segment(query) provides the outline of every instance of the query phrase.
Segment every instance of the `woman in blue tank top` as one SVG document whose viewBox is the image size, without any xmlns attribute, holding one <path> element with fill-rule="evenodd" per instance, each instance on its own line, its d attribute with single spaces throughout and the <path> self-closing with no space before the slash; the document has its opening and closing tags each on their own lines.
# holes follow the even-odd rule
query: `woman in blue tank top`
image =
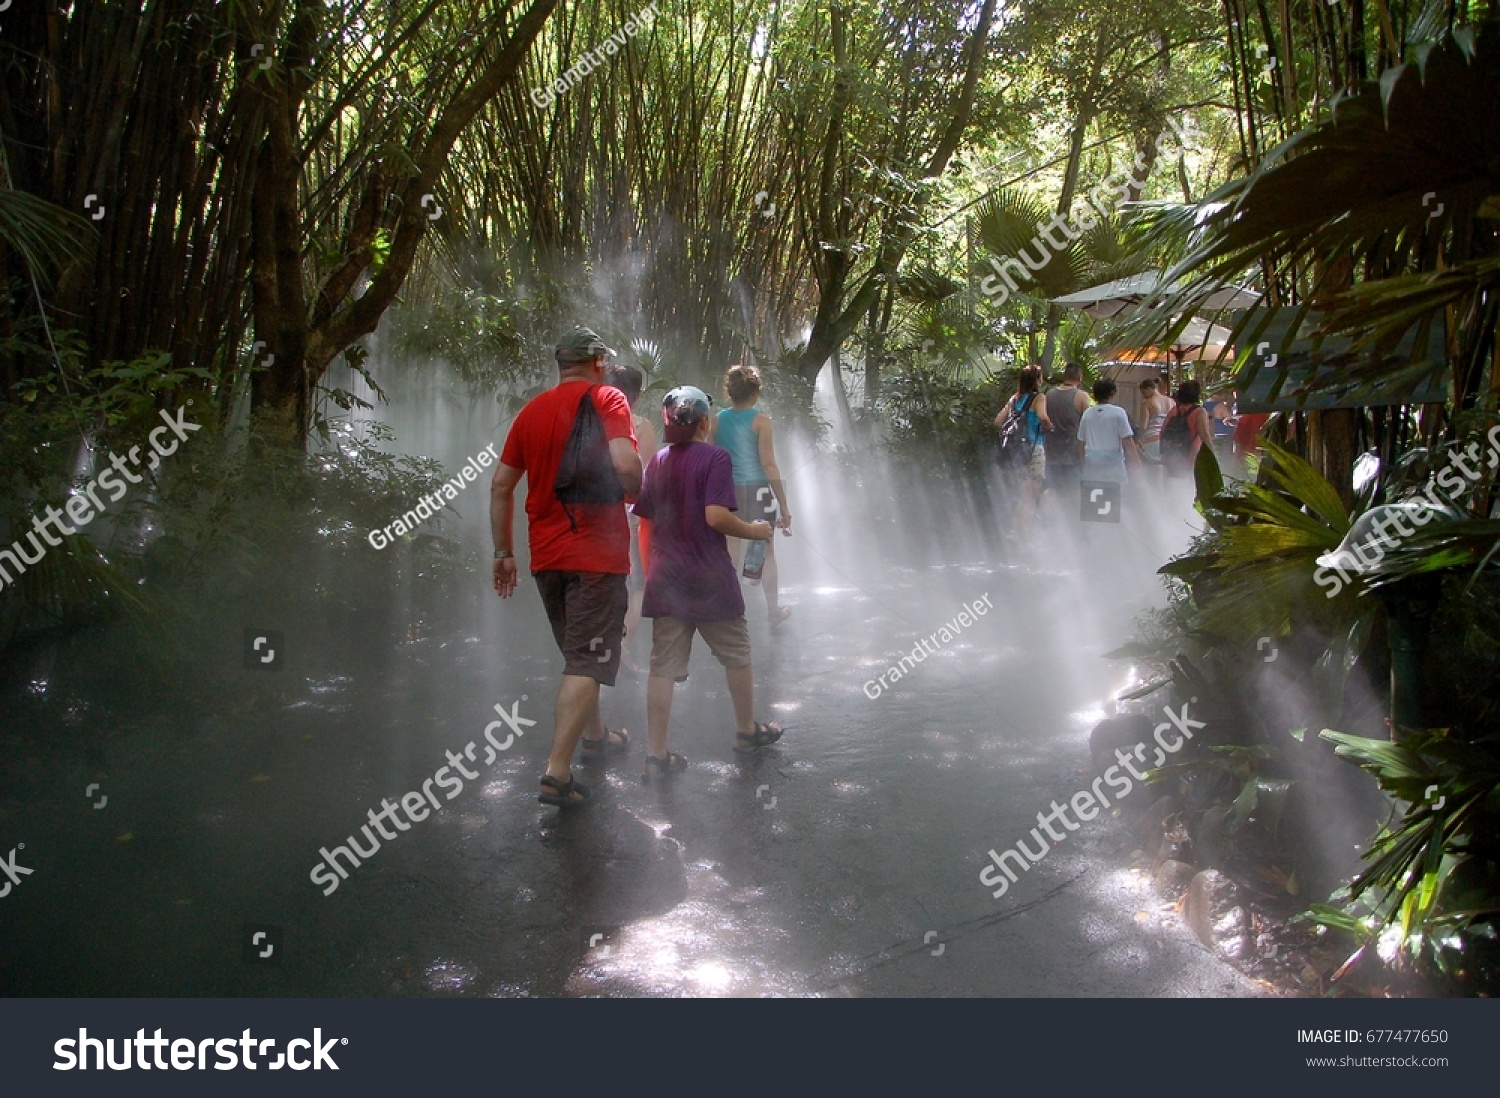
<svg viewBox="0 0 1500 1098">
<path fill-rule="evenodd" d="M 714 442 L 730 453 L 739 506 L 738 517 L 748 522 L 764 519 L 781 528 L 784 536 L 789 536 L 792 517 L 774 452 L 771 418 L 756 408 L 761 389 L 761 374 L 754 365 L 735 365 L 726 372 L 725 389 L 733 407 L 718 411 Z M 773 540 L 765 543 L 767 551 L 762 578 L 771 625 L 778 625 L 790 615 L 790 609 L 779 606 L 779 590 Z M 743 543 L 740 539 L 730 539 L 736 570 L 740 565 Z"/>
<path fill-rule="evenodd" d="M 1023 547 L 1029 546 L 1034 529 L 1036 512 L 1046 480 L 1046 458 L 1044 440 L 1046 433 L 1052 429 L 1052 421 L 1041 393 L 1042 368 L 1037 365 L 1028 365 L 1019 374 L 1016 389 L 994 420 L 996 428 L 1003 428 L 1013 414 L 1024 415 L 1026 439 L 1032 449 L 1026 466 L 1020 470 L 1021 480 L 1018 502 L 1007 537 Z"/>
</svg>

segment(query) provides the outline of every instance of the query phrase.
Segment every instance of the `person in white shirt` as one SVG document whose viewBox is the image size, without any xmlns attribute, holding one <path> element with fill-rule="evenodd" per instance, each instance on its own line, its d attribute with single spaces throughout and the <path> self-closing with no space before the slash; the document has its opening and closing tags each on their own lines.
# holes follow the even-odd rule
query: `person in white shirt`
<svg viewBox="0 0 1500 1098">
<path fill-rule="evenodd" d="M 1082 479 L 1086 481 L 1110 481 L 1124 484 L 1128 482 L 1127 457 L 1135 457 L 1133 440 L 1134 429 L 1125 410 L 1113 402 L 1117 393 L 1117 384 L 1106 378 L 1094 382 L 1093 395 L 1096 402 L 1080 416 L 1078 436 L 1082 459 Z"/>
</svg>

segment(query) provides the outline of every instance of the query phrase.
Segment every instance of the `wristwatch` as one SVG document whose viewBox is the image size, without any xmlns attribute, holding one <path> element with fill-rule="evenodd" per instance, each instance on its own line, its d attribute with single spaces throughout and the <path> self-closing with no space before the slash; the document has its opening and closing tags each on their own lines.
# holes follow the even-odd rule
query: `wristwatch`
<svg viewBox="0 0 1500 1098">
<path fill-rule="evenodd" d="M 494 551 L 494 559 L 496 560 L 512 558 L 514 555 L 512 550 L 508 549 L 498 549 Z"/>
</svg>

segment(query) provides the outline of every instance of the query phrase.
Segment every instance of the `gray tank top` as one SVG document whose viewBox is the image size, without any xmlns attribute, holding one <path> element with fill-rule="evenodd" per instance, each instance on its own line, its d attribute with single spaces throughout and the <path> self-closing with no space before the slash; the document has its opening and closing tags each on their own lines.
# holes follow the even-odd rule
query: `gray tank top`
<svg viewBox="0 0 1500 1098">
<path fill-rule="evenodd" d="M 1046 393 L 1046 409 L 1053 426 L 1052 430 L 1045 435 L 1044 442 L 1048 460 L 1057 464 L 1078 464 L 1078 430 L 1081 414 L 1076 407 L 1077 388 L 1054 387 Z"/>
</svg>

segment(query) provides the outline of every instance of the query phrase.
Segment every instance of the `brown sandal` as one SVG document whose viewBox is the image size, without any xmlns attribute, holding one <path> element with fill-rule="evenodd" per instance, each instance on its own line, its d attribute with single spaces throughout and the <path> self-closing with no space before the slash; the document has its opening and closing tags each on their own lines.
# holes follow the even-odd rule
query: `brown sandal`
<svg viewBox="0 0 1500 1098">
<path fill-rule="evenodd" d="M 642 775 L 642 781 L 649 781 L 654 778 L 663 778 L 686 771 L 688 764 L 687 759 L 682 755 L 669 751 L 665 758 L 648 755 L 645 761 L 645 769 Z"/>
<path fill-rule="evenodd" d="M 784 733 L 784 728 L 779 723 L 765 723 L 755 722 L 753 734 L 736 734 L 735 752 L 741 754 L 750 754 L 762 747 L 772 744 L 779 740 Z"/>
<path fill-rule="evenodd" d="M 613 730 L 606 728 L 604 736 L 598 740 L 583 737 L 583 757 L 589 759 L 597 759 L 628 752 L 631 742 L 629 731 L 623 728 Z"/>
<path fill-rule="evenodd" d="M 570 807 L 585 804 L 591 799 L 587 788 L 574 780 L 571 776 L 565 782 L 545 774 L 540 783 L 544 790 L 539 796 L 540 803 L 561 807 Z"/>
</svg>

